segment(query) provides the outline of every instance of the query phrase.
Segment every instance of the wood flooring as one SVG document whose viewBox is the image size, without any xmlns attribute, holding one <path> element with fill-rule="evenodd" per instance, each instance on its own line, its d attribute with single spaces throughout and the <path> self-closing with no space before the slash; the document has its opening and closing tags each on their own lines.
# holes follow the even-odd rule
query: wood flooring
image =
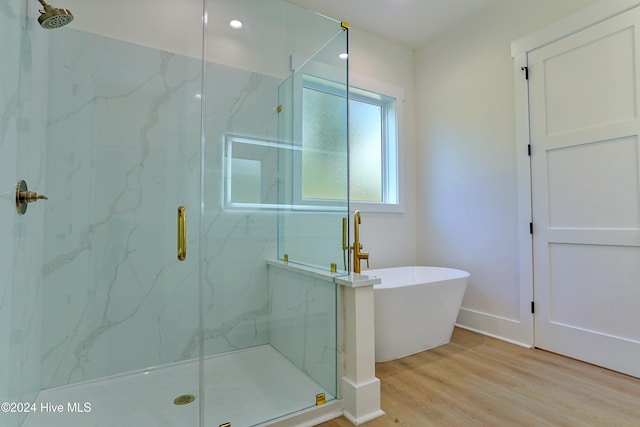
<svg viewBox="0 0 640 427">
<path fill-rule="evenodd" d="M 363 425 L 370 427 L 404 426 L 419 427 L 464 427 L 487 426 L 495 427 L 564 426 L 640 427 L 640 379 L 638 379 L 538 349 L 529 349 L 457 328 L 449 344 L 424 352 L 393 361 L 376 364 L 376 375 L 381 381 L 381 407 L 387 414 Z M 345 417 L 320 424 L 324 427 L 352 427 Z"/>
</svg>

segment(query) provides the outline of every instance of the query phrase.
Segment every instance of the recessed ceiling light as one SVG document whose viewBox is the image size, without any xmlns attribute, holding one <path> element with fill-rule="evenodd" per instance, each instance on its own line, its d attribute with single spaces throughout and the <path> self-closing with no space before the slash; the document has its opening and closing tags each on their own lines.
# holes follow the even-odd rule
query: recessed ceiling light
<svg viewBox="0 0 640 427">
<path fill-rule="evenodd" d="M 233 19 L 235 20 L 233 20 L 229 22 L 229 26 L 234 29 L 241 29 L 243 25 L 241 21 L 237 20 Z"/>
</svg>

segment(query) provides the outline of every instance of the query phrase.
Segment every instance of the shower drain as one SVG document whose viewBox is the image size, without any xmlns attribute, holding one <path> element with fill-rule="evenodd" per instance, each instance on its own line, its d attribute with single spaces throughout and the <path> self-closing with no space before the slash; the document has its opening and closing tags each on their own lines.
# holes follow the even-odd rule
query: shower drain
<svg viewBox="0 0 640 427">
<path fill-rule="evenodd" d="M 176 397 L 173 402 L 176 405 L 185 405 L 191 403 L 195 400 L 195 396 L 188 394 L 187 394 Z"/>
</svg>

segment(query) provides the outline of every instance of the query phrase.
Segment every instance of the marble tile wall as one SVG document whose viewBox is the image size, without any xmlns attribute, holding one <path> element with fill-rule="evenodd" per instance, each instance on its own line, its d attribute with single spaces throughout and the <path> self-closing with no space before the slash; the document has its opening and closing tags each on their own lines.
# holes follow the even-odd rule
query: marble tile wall
<svg viewBox="0 0 640 427">
<path fill-rule="evenodd" d="M 224 175 L 224 142 L 226 133 L 270 141 L 278 138 L 277 108 L 279 79 L 256 73 L 243 71 L 210 62 L 207 66 L 205 124 L 206 145 L 205 152 L 204 201 L 204 240 L 203 257 L 206 267 L 203 290 L 203 298 L 205 354 L 213 354 L 268 343 L 269 338 L 268 321 L 268 293 L 266 260 L 276 258 L 277 238 L 277 212 L 272 210 L 241 209 L 237 210 L 225 209 L 223 185 Z"/>
<path fill-rule="evenodd" d="M 15 345 L 11 340 L 13 327 L 13 305 L 15 262 L 14 247 L 17 239 L 14 232 L 16 217 L 14 197 L 16 175 L 17 143 L 17 106 L 20 98 L 18 89 L 20 50 L 20 23 L 17 8 L 6 3 L 0 10 L 0 38 L 7 41 L 4 56 L 12 66 L 0 67 L 0 182 L 4 188 L 0 188 L 0 239 L 3 243 L 2 254 L 0 258 L 0 272 L 3 278 L 0 282 L 0 342 L 9 344 L 0 346 L 0 384 L 0 402 L 13 401 L 16 396 L 13 382 L 11 377 Z M 7 427 L 17 427 L 22 419 L 16 414 L 3 414 Z"/>
<path fill-rule="evenodd" d="M 0 253 L 0 402 L 30 401 L 34 398 L 40 387 L 41 296 L 42 235 L 45 201 L 30 205 L 25 215 L 18 215 L 15 206 L 15 192 L 18 179 L 27 180 L 30 190 L 45 193 L 42 150 L 45 142 L 45 130 L 46 104 L 38 97 L 47 87 L 46 58 L 47 34 L 35 32 L 38 23 L 27 15 L 25 4 L 21 2 L 0 1 L 0 38 L 3 42 L 0 76 L 0 237 L 2 243 Z M 0 424 L 10 427 L 19 425 L 24 417 L 20 414 L 2 413 Z"/>
<path fill-rule="evenodd" d="M 16 239 L 14 232 L 16 218 L 13 186 L 16 178 L 17 138 L 16 118 L 18 110 L 19 96 L 18 83 L 19 79 L 20 39 L 21 32 L 17 9 L 6 4 L 0 11 L 0 37 L 6 41 L 6 50 L 4 56 L 12 66 L 6 66 L 0 67 L 0 132 L 0 182 L 5 188 L 0 189 L 0 234 L 3 238 L 4 243 L 0 251 L 0 271 L 5 279 L 0 281 L 0 343 L 10 343 L 13 308 L 12 304 L 13 296 L 13 281 L 15 257 L 14 250 Z M 13 346 L 9 345 L 9 351 L 6 346 L 0 353 L 0 401 L 5 401 L 9 398 L 10 390 L 11 357 Z"/>
<path fill-rule="evenodd" d="M 202 230 L 199 223 L 200 159 L 201 64 L 198 60 L 78 31 L 71 30 L 52 35 L 50 76 L 54 82 L 49 99 L 47 181 L 50 191 L 45 230 L 43 388 L 197 357 L 199 353 L 200 273 L 198 260 L 205 261 L 203 300 L 205 353 L 212 354 L 268 342 L 266 259 L 275 255 L 275 214 L 223 211 L 221 203 L 222 175 L 221 151 L 224 131 L 271 138 L 277 131 L 274 109 L 278 80 L 216 64 L 208 64 L 206 91 L 205 204 Z M 179 205 L 187 206 L 188 253 L 186 262 L 176 261 L 176 210 Z M 202 233 L 202 248 L 198 243 Z"/>
<path fill-rule="evenodd" d="M 311 272 L 299 272 L 276 265 L 269 265 L 270 311 L 270 344 L 290 361 L 326 389 L 337 395 L 337 287 L 330 274 L 315 274 Z"/>
</svg>

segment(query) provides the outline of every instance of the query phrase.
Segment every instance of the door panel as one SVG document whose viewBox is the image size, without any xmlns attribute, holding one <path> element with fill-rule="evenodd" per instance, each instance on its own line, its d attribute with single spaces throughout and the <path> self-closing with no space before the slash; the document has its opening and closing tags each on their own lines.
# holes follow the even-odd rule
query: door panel
<svg viewBox="0 0 640 427">
<path fill-rule="evenodd" d="M 640 333 L 636 327 L 640 322 L 640 312 L 636 308 L 640 300 L 640 152 L 638 137 L 638 30 L 635 23 L 640 21 L 640 12 L 632 10 L 532 52 L 529 57 L 534 237 L 535 342 L 536 346 L 640 377 Z"/>
<path fill-rule="evenodd" d="M 640 249 L 626 246 L 553 243 L 549 247 L 550 260 L 549 277 L 549 292 L 551 304 L 549 308 L 549 321 L 556 324 L 604 335 L 610 335 L 626 339 L 640 341 L 640 312 L 634 308 L 640 299 L 640 287 L 636 285 L 640 274 L 640 265 L 637 261 L 640 254 Z M 567 282 L 574 286 L 566 286 Z"/>
<path fill-rule="evenodd" d="M 547 150 L 547 167 L 548 181 L 554 185 L 548 187 L 548 198 L 549 226 L 550 230 L 575 229 L 608 229 L 623 228 L 638 229 L 640 225 L 640 200 L 637 190 L 637 153 L 638 141 L 634 135 L 610 140 L 580 143 L 566 147 Z"/>
<path fill-rule="evenodd" d="M 550 135 L 566 133 L 585 128 L 591 128 L 635 118 L 636 112 L 635 96 L 634 37 L 633 25 L 622 29 L 616 28 L 611 31 L 607 28 L 591 29 L 592 34 L 584 37 L 580 34 L 551 46 L 543 61 L 545 80 L 546 135 Z M 607 85 L 593 85 L 593 82 L 607 82 Z M 593 60 L 600 57 L 600 61 Z"/>
</svg>

